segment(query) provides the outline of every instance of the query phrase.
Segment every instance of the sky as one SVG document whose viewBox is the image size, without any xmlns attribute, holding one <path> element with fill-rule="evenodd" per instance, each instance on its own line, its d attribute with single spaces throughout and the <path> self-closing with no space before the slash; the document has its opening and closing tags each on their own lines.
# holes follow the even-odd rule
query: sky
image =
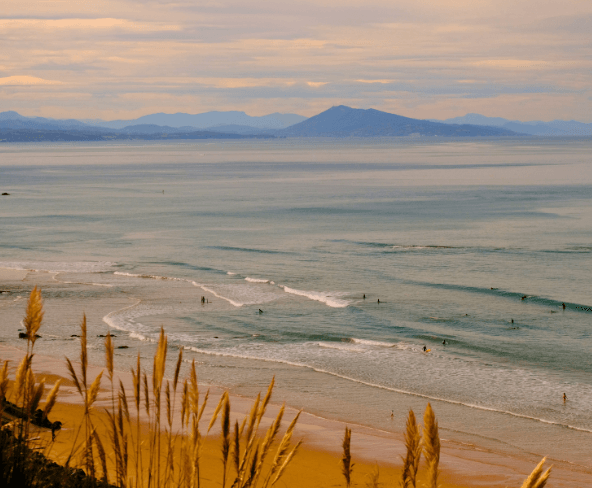
<svg viewBox="0 0 592 488">
<path fill-rule="evenodd" d="M 592 1 L 580 0 L 291 0 L 221 0 L 0 0 L 0 111 L 15 110 L 23 115 L 63 118 L 130 119 L 156 112 L 200 113 L 215 110 L 239 110 L 255 116 L 278 112 L 312 116 L 335 105 L 377 109 L 410 117 L 443 119 L 473 113 L 524 121 L 564 119 L 592 122 Z"/>
</svg>

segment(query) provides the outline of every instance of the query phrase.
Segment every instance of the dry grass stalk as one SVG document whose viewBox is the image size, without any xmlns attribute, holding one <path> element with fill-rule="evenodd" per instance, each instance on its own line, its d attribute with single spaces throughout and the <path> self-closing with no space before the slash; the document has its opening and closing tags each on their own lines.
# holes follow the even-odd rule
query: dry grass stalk
<svg viewBox="0 0 592 488">
<path fill-rule="evenodd" d="M 270 470 L 263 484 L 263 488 L 267 487 L 273 478 L 281 468 L 288 452 L 293 432 L 302 410 L 300 410 L 290 424 L 287 430 L 279 444 L 271 464 Z"/>
<path fill-rule="evenodd" d="M 343 454 L 341 462 L 342 466 L 342 474 L 343 474 L 348 488 L 351 486 L 351 475 L 353 470 L 354 464 L 351 463 L 351 453 L 350 449 L 351 445 L 351 430 L 346 425 L 344 437 L 342 445 L 343 449 Z"/>
<path fill-rule="evenodd" d="M 534 469 L 527 479 L 523 482 L 522 488 L 542 488 L 545 486 L 550 474 L 552 467 L 548 468 L 543 474 L 543 467 L 546 460 L 545 456 L 540 462 Z"/>
<path fill-rule="evenodd" d="M 438 469 L 440 453 L 440 442 L 438 430 L 438 424 L 430 404 L 428 402 L 424 416 L 423 445 L 423 450 L 426 460 L 428 468 L 428 481 L 430 488 L 437 488 L 438 484 Z"/>
<path fill-rule="evenodd" d="M 36 340 L 37 333 L 41 325 L 44 313 L 41 295 L 41 290 L 35 286 L 31 293 L 27 304 L 26 313 L 23 321 L 26 331 L 28 344 L 27 349 L 29 353 L 29 342 L 32 348 Z"/>
<path fill-rule="evenodd" d="M 375 466 L 372 471 L 368 476 L 368 480 L 366 484 L 367 488 L 379 488 L 380 485 L 379 480 L 380 473 L 378 465 L 375 465 Z"/>
<path fill-rule="evenodd" d="M 227 464 L 229 455 L 230 445 L 230 403 L 228 395 L 226 394 L 226 399 L 224 403 L 222 417 L 221 415 L 222 439 L 222 455 L 223 463 L 222 484 L 222 488 L 224 488 L 226 484 L 226 480 Z"/>
<path fill-rule="evenodd" d="M 53 407 L 54 407 L 62 380 L 58 379 L 55 383 L 53 387 L 50 391 L 46 398 L 44 407 L 43 412 L 43 418 L 47 418 Z"/>
<path fill-rule="evenodd" d="M 299 441 L 293 449 L 289 453 L 285 458 L 283 463 L 269 486 L 274 486 L 278 482 L 298 450 L 303 441 Z"/>
<path fill-rule="evenodd" d="M 114 361 L 113 357 L 114 355 L 114 347 L 113 342 L 111 338 L 112 337 L 109 331 L 106 336 L 105 343 L 106 361 L 106 365 L 110 381 L 113 383 Z"/>
<path fill-rule="evenodd" d="M 416 420 L 414 412 L 410 409 L 406 426 L 405 439 L 406 450 L 407 450 L 402 473 L 401 487 L 406 488 L 415 488 L 416 486 L 417 473 L 420 461 L 422 448 L 421 443 L 421 432 Z"/>
<path fill-rule="evenodd" d="M 8 376 L 8 361 L 4 361 L 4 366 L 0 372 L 0 416 L 1 418 L 4 407 L 4 401 L 8 394 L 9 379 Z"/>
</svg>

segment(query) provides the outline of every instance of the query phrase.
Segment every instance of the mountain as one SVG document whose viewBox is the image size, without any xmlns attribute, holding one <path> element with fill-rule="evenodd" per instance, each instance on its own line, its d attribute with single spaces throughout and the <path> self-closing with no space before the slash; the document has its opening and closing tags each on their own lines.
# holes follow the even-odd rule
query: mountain
<svg viewBox="0 0 592 488">
<path fill-rule="evenodd" d="M 520 122 L 522 121 L 513 121 L 498 117 L 489 117 L 473 113 L 464 116 L 452 118 L 440 121 L 434 120 L 432 121 L 448 124 L 473 124 L 487 126 L 498 127 L 526 134 L 540 136 L 587 136 L 592 135 L 592 124 L 588 124 L 575 121 L 569 121 L 555 120 L 550 122 L 536 121 Z"/>
<path fill-rule="evenodd" d="M 180 133 L 195 132 L 195 128 L 187 126 L 178 128 L 175 127 L 163 126 L 152 124 L 138 124 L 124 127 L 116 131 L 128 134 L 153 134 L 176 133 Z M 220 132 L 225 132 L 223 131 L 217 131 Z"/>
<path fill-rule="evenodd" d="M 367 137 L 390 136 L 411 136 L 415 135 L 428 136 L 462 137 L 467 136 L 514 136 L 518 133 L 506 129 L 465 124 L 461 125 L 452 125 L 410 118 L 384 112 L 373 109 L 355 109 L 345 106 L 334 106 L 328 110 L 283 130 L 275 131 L 274 134 L 289 137 Z"/>
<path fill-rule="evenodd" d="M 133 120 L 125 120 L 103 121 L 98 119 L 90 120 L 85 120 L 85 122 L 95 125 L 112 129 L 121 129 L 127 126 L 148 124 L 149 125 L 167 126 L 177 128 L 188 126 L 198 129 L 207 129 L 222 125 L 239 125 L 253 127 L 261 129 L 281 129 L 305 120 L 307 118 L 296 114 L 282 114 L 278 113 L 257 117 L 249 116 L 243 112 L 235 111 L 221 112 L 215 111 L 198 114 L 192 114 L 182 113 L 170 114 L 160 113 L 143 116 Z"/>
<path fill-rule="evenodd" d="M 91 129 L 102 130 L 98 127 L 94 127 L 74 119 L 60 120 L 38 117 L 26 117 L 21 115 L 14 111 L 7 111 L 0 113 L 0 129 L 24 129 L 47 130 L 86 130 Z"/>
</svg>

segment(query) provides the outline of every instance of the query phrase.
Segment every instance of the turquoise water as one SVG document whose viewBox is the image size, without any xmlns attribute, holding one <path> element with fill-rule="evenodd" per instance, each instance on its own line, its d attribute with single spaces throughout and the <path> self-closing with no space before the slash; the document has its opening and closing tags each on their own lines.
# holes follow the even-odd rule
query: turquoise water
<svg viewBox="0 0 592 488">
<path fill-rule="evenodd" d="M 161 325 L 165 326 L 171 346 L 185 346 L 185 358 L 197 360 L 202 381 L 228 387 L 236 393 L 253 394 L 277 374 L 277 397 L 319 415 L 394 431 L 402 427 L 407 407 L 421 411 L 430 400 L 439 418 L 443 437 L 524 456 L 545 454 L 592 469 L 592 287 L 592 141 L 574 140 L 436 141 L 274 141 L 131 145 L 0 146 L 0 190 L 12 194 L 0 199 L 0 268 L 49 270 L 44 296 L 57 312 L 48 316 L 48 337 L 39 343 L 45 353 L 75 357 L 77 344 L 69 338 L 83 309 L 102 318 L 89 325 L 100 335 L 110 326 L 129 349 L 118 351 L 120 364 L 132 361 L 138 349 L 148 358 Z M 25 282 L 0 297 L 7 305 L 31 286 Z M 14 327 L 2 326 L 0 340 L 16 345 Z M 100 363 L 103 352 L 98 338 L 93 357 Z M 119 299 L 117 307 L 103 308 Z"/>
</svg>

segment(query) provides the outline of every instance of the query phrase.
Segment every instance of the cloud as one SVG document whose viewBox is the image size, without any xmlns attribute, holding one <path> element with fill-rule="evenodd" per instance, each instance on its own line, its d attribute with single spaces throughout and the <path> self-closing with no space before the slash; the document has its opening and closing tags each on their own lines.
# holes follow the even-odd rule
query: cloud
<svg viewBox="0 0 592 488">
<path fill-rule="evenodd" d="M 114 18 L 96 18 L 92 19 L 82 18 L 48 19 L 36 19 L 22 18 L 20 19 L 0 19 L 0 29 L 7 30 L 11 29 L 16 30 L 28 29 L 57 31 L 72 30 L 98 31 L 103 30 L 119 30 L 135 32 L 168 31 L 178 31 L 182 29 L 180 25 L 157 22 L 140 22 Z"/>
<path fill-rule="evenodd" d="M 46 85 L 62 85 L 65 83 L 58 81 L 52 80 L 48 80 L 36 77 L 30 76 L 10 76 L 0 78 L 0 86 L 23 86 Z"/>
</svg>

